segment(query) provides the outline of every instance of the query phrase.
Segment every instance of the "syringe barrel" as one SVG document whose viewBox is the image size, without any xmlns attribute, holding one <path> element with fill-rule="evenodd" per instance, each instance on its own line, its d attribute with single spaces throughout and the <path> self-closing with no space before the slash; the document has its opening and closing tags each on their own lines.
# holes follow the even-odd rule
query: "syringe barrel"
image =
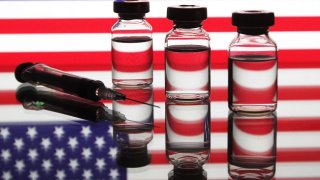
<svg viewBox="0 0 320 180">
<path fill-rule="evenodd" d="M 97 90 L 105 86 L 101 81 L 93 80 L 77 76 L 61 71 L 40 63 L 36 64 L 29 63 L 25 63 L 20 65 L 16 68 L 15 75 L 17 80 L 21 82 L 28 82 L 35 85 L 41 85 L 70 94 L 76 95 L 80 97 L 96 101 L 100 99 L 97 95 Z"/>
</svg>

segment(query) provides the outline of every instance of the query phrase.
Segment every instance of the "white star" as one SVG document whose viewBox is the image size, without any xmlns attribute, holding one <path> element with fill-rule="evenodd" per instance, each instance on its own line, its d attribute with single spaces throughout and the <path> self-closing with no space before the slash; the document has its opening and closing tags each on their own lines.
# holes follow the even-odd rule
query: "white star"
<svg viewBox="0 0 320 180">
<path fill-rule="evenodd" d="M 87 138 L 90 136 L 91 132 L 91 130 L 89 126 L 85 127 L 82 127 L 82 128 L 81 132 L 84 137 Z"/>
<path fill-rule="evenodd" d="M 10 150 L 6 149 L 2 149 L 4 150 L 1 150 L 1 155 L 2 159 L 6 162 L 10 160 L 11 154 Z"/>
<path fill-rule="evenodd" d="M 41 143 L 42 147 L 46 150 L 48 150 L 51 145 L 51 143 L 50 138 L 42 138 Z"/>
<path fill-rule="evenodd" d="M 111 169 L 109 175 L 111 178 L 112 179 L 117 179 L 117 178 L 119 175 L 119 173 L 117 169 Z"/>
<path fill-rule="evenodd" d="M 24 170 L 25 166 L 24 161 L 22 160 L 16 160 L 15 166 L 18 172 L 20 173 Z"/>
<path fill-rule="evenodd" d="M 31 160 L 31 161 L 35 161 L 37 158 L 38 154 L 36 149 L 29 149 L 28 155 Z"/>
<path fill-rule="evenodd" d="M 68 144 L 73 151 L 77 146 L 78 144 L 77 138 L 75 137 L 71 138 L 69 138 L 68 143 Z"/>
<path fill-rule="evenodd" d="M 42 162 L 42 166 L 45 171 L 47 172 L 51 170 L 52 164 L 50 160 L 51 159 L 46 159 L 48 160 L 43 160 Z"/>
<path fill-rule="evenodd" d="M 96 165 L 98 170 L 101 171 L 103 170 L 106 165 L 105 161 L 102 157 L 101 159 L 97 158 L 96 161 L 95 165 Z"/>
<path fill-rule="evenodd" d="M 64 149 L 62 148 L 57 148 L 55 152 L 56 159 L 57 158 L 59 161 L 63 160 L 63 159 L 65 155 Z"/>
<path fill-rule="evenodd" d="M 113 126 L 109 126 L 108 133 L 112 138 L 113 136 Z"/>
<path fill-rule="evenodd" d="M 10 137 L 10 133 L 8 128 L 7 127 L 5 128 L 0 128 L 0 135 L 5 141 L 8 137 L 9 135 Z"/>
<path fill-rule="evenodd" d="M 99 150 L 101 150 L 105 144 L 105 141 L 103 136 L 99 137 L 96 137 L 95 143 Z"/>
<path fill-rule="evenodd" d="M 58 139 L 61 139 L 63 136 L 65 132 L 64 133 L 63 127 L 55 127 L 54 133 Z"/>
<path fill-rule="evenodd" d="M 115 146 L 114 148 L 112 147 L 109 148 L 109 153 L 108 154 L 110 155 L 111 159 L 115 160 L 117 156 L 118 152 L 118 150 Z"/>
<path fill-rule="evenodd" d="M 32 180 L 36 180 L 40 177 L 39 176 L 37 171 L 30 171 L 29 176 L 30 179 Z"/>
<path fill-rule="evenodd" d="M 36 136 L 37 134 L 37 131 L 35 127 L 28 127 L 27 134 L 32 141 Z"/>
<path fill-rule="evenodd" d="M 83 179 L 90 180 L 92 176 L 92 173 L 90 169 L 86 170 L 84 170 L 82 176 L 85 178 Z"/>
<path fill-rule="evenodd" d="M 70 159 L 69 161 L 69 165 L 71 169 L 73 172 L 77 170 L 78 166 L 79 166 L 78 161 L 77 159 Z"/>
<path fill-rule="evenodd" d="M 3 171 L 2 174 L 2 179 L 5 180 L 11 180 L 12 178 L 11 172 L 9 171 Z"/>
<path fill-rule="evenodd" d="M 24 145 L 24 143 L 22 139 L 23 138 L 18 138 L 14 140 L 14 145 L 18 151 L 20 151 Z"/>
<path fill-rule="evenodd" d="M 56 176 L 58 180 L 62 180 L 65 179 L 66 175 L 65 176 L 65 171 L 63 170 L 57 170 L 56 175 Z"/>
<path fill-rule="evenodd" d="M 92 153 L 90 148 L 83 148 L 82 153 L 81 153 L 83 157 L 85 160 L 89 160 L 92 154 Z"/>
</svg>

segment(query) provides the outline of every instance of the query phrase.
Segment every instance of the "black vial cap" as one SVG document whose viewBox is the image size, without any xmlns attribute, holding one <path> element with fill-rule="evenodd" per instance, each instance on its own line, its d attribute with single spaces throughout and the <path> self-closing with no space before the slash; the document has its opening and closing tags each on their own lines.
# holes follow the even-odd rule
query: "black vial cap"
<svg viewBox="0 0 320 180">
<path fill-rule="evenodd" d="M 274 25 L 274 18 L 275 20 L 274 14 L 273 12 L 260 10 L 244 10 L 246 11 L 241 11 L 233 12 L 232 15 L 232 25 L 240 27 L 268 27 Z"/>
<path fill-rule="evenodd" d="M 179 5 L 177 6 L 171 6 L 167 8 L 167 18 L 174 21 L 202 21 L 206 19 L 207 19 L 207 8 L 205 7 L 194 5 Z"/>
<path fill-rule="evenodd" d="M 129 19 L 139 19 L 144 17 L 144 15 L 150 11 L 149 3 L 148 1 L 140 0 L 116 0 L 113 5 L 113 9 L 115 13 L 119 13 L 120 18 Z"/>
<path fill-rule="evenodd" d="M 22 83 L 26 82 L 24 79 L 23 81 L 22 74 L 24 71 L 25 70 L 30 67 L 34 65 L 33 63 L 27 62 L 28 63 L 23 63 L 17 66 L 15 70 L 15 76 L 16 80 Z"/>
</svg>

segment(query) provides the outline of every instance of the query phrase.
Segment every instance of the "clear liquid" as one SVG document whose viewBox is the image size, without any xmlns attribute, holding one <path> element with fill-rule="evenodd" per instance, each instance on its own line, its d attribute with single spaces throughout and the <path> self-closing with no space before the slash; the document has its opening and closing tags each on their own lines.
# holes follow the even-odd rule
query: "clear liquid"
<svg viewBox="0 0 320 180">
<path fill-rule="evenodd" d="M 131 86 L 142 85 L 147 85 L 152 84 L 153 78 L 153 67 L 152 60 L 153 56 L 152 39 L 147 36 L 137 36 L 135 37 L 116 37 L 112 39 L 112 80 L 113 84 L 118 85 L 127 85 Z"/>
<path fill-rule="evenodd" d="M 168 47 L 165 49 L 166 65 L 166 71 L 165 78 L 166 84 L 165 88 L 167 97 L 173 99 L 201 99 L 209 97 L 210 91 L 210 48 L 205 46 L 195 45 L 174 45 Z"/>
<path fill-rule="evenodd" d="M 273 111 L 276 109 L 277 101 L 277 62 L 275 58 L 271 56 L 251 55 L 240 55 L 229 58 L 229 83 L 228 87 L 229 95 L 229 108 L 234 111 L 255 112 L 260 112 Z"/>
</svg>

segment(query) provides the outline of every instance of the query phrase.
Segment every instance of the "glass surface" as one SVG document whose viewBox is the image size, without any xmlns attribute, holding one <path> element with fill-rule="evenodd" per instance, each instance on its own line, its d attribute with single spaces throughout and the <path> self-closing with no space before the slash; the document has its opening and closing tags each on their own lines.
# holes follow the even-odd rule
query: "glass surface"
<svg viewBox="0 0 320 180">
<path fill-rule="evenodd" d="M 175 178 L 173 165 L 167 162 L 165 144 L 165 107 L 164 90 L 153 89 L 155 105 L 160 105 L 160 109 L 154 107 L 154 126 L 153 130 L 141 128 L 127 131 L 123 130 L 115 131 L 111 124 L 112 120 L 96 122 L 81 119 L 71 116 L 46 110 L 26 110 L 20 103 L 15 100 L 15 94 L 8 95 L 7 100 L 1 99 L 0 112 L 0 178 L 5 179 L 102 179 L 165 180 Z M 237 123 L 231 127 L 238 127 L 237 131 L 233 130 L 233 134 L 253 132 L 261 130 L 260 134 L 271 131 L 264 136 L 268 147 L 276 142 L 275 179 L 313 180 L 320 179 L 320 113 L 318 109 L 320 103 L 317 99 L 301 100 L 286 100 L 280 99 L 277 111 L 277 129 L 272 126 L 275 122 L 274 116 L 270 116 L 271 118 L 258 121 L 254 119 L 246 120 L 241 116 L 237 116 Z M 216 100 L 211 101 L 210 109 L 211 119 L 211 142 L 210 159 L 203 165 L 204 175 L 200 174 L 199 179 L 220 180 L 230 179 L 228 172 L 228 149 L 233 147 L 229 144 L 228 148 L 228 116 L 231 123 L 226 99 L 222 101 Z M 258 140 L 253 136 L 241 136 L 250 138 L 245 141 L 244 148 L 260 149 L 254 143 L 262 143 L 262 140 Z M 259 166 L 265 162 L 269 165 L 275 159 L 267 157 L 266 161 L 261 161 Z M 244 163 L 243 159 L 238 158 L 234 164 L 238 167 Z M 104 101 L 104 106 L 112 110 L 111 101 Z M 186 173 L 182 172 L 183 176 L 190 173 L 190 177 L 198 176 L 191 170 Z M 244 124 L 254 129 L 243 128 Z M 129 116 L 122 109 L 121 114 Z M 37 107 L 44 106 L 39 101 Z M 130 152 L 126 151 L 127 146 L 131 148 Z M 229 136 L 233 135 L 229 128 Z M 73 116 L 78 113 L 68 113 Z M 125 147 L 121 153 L 121 147 Z M 136 111 L 138 116 L 140 111 Z"/>
</svg>

